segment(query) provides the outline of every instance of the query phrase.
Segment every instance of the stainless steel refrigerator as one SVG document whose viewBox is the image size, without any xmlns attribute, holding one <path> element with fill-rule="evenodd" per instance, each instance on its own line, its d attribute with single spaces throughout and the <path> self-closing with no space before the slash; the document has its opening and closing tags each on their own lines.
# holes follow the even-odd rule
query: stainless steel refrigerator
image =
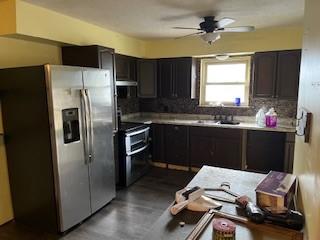
<svg viewBox="0 0 320 240">
<path fill-rule="evenodd" d="M 111 201 L 115 196 L 115 177 L 113 147 L 113 134 L 115 130 L 114 95 L 114 88 L 109 71 L 89 68 L 48 65 L 41 66 L 5 69 L 0 70 L 0 91 L 6 147 L 15 220 L 53 232 L 64 232 L 82 221 Z"/>
</svg>

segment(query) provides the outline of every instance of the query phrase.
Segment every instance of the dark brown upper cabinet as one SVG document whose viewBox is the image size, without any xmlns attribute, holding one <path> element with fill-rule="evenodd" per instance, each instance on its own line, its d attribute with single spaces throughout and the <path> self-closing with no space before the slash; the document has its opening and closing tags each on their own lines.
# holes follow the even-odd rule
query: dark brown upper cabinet
<svg viewBox="0 0 320 240">
<path fill-rule="evenodd" d="M 136 81 L 137 79 L 137 69 L 137 59 L 133 57 L 117 54 L 115 55 L 116 73 L 116 77 L 117 81 Z"/>
<path fill-rule="evenodd" d="M 88 46 L 70 46 L 62 47 L 62 60 L 64 65 L 76 66 L 89 67 L 105 69 L 109 70 L 112 76 L 114 76 L 114 49 L 104 47 L 95 45 Z"/>
<path fill-rule="evenodd" d="M 277 86 L 277 92 L 276 96 L 280 99 L 297 99 L 298 95 L 299 81 L 300 70 L 301 56 L 301 50 L 291 50 L 287 51 L 282 51 L 278 53 L 278 57 Z"/>
<path fill-rule="evenodd" d="M 190 57 L 184 57 L 182 58 L 175 58 L 159 59 L 158 66 L 158 94 L 160 97 L 171 98 L 194 98 L 195 96 L 194 86 L 195 82 L 195 60 Z"/>
<path fill-rule="evenodd" d="M 139 59 L 137 62 L 137 70 L 138 90 L 138 97 L 143 98 L 156 98 L 157 96 L 157 60 L 149 59 Z"/>
<path fill-rule="evenodd" d="M 254 97 L 274 97 L 275 95 L 275 91 L 277 71 L 277 52 L 262 52 L 260 53 L 256 53 L 254 56 L 254 84 L 253 82 L 254 89 L 253 91 Z"/>
<path fill-rule="evenodd" d="M 253 71 L 254 71 L 253 76 L 253 96 L 256 97 L 277 98 L 282 99 L 297 99 L 298 91 L 300 68 L 301 54 L 301 50 L 288 50 L 286 51 L 261 52 L 254 54 Z"/>
<path fill-rule="evenodd" d="M 158 90 L 158 96 L 162 97 L 167 98 L 175 97 L 175 93 L 173 88 L 174 76 L 174 60 L 172 59 L 160 59 L 158 63 Z"/>
</svg>

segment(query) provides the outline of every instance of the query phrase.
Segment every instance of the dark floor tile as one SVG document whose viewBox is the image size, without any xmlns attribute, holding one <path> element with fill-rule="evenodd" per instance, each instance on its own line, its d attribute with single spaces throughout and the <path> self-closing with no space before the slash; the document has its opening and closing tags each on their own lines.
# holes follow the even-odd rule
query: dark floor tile
<svg viewBox="0 0 320 240">
<path fill-rule="evenodd" d="M 55 235 L 37 231 L 16 223 L 13 221 L 0 227 L 0 239 L 3 240 L 92 240 L 138 240 L 142 238 L 153 224 L 174 199 L 174 193 L 185 186 L 191 180 L 194 175 L 193 173 L 156 168 L 153 168 L 147 175 L 143 177 L 131 186 L 117 191 L 117 196 L 112 202 L 88 219 L 68 233 L 64 235 Z"/>
</svg>

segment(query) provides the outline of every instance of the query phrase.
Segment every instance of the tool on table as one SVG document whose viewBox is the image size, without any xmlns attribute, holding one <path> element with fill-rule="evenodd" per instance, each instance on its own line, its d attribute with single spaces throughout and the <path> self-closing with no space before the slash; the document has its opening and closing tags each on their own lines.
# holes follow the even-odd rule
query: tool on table
<svg viewBox="0 0 320 240">
<path fill-rule="evenodd" d="M 222 204 L 214 200 L 203 195 L 201 197 L 192 202 L 191 202 L 187 205 L 187 209 L 192 211 L 201 212 L 206 212 L 211 209 L 220 209 L 222 206 Z"/>
<path fill-rule="evenodd" d="M 230 190 L 230 184 L 226 182 L 222 182 L 219 188 L 205 188 L 206 193 L 204 194 L 209 197 L 216 200 L 232 203 L 237 205 L 244 209 L 245 211 L 246 216 L 253 222 L 258 223 L 262 223 L 264 220 L 264 214 L 262 210 L 253 203 L 251 201 L 248 196 L 241 196 L 238 194 L 231 191 Z M 214 195 L 206 192 L 211 192 L 214 191 L 219 191 L 224 192 L 232 196 L 233 197 L 232 199 Z"/>
<path fill-rule="evenodd" d="M 214 216 L 214 212 L 212 208 L 211 210 L 210 210 L 202 216 L 202 217 L 192 231 L 187 237 L 186 240 L 194 240 L 198 238 L 204 230 L 208 224 L 212 219 Z"/>
<path fill-rule="evenodd" d="M 285 213 L 281 214 L 273 214 L 266 211 L 265 212 L 265 222 L 269 222 L 273 224 L 274 224 L 299 231 L 303 229 L 304 223 L 304 217 L 300 212 L 291 210 L 289 210 Z"/>
<path fill-rule="evenodd" d="M 304 219 L 303 215 L 299 212 L 287 209 L 283 207 L 278 209 L 268 207 L 261 209 L 254 204 L 250 200 L 247 196 L 241 196 L 231 191 L 230 190 L 230 184 L 226 183 L 222 183 L 219 188 L 205 188 L 205 195 L 213 199 L 217 200 L 231 203 L 236 204 L 245 210 L 245 214 L 248 219 L 255 223 L 261 223 L 266 222 L 270 223 L 284 227 L 296 230 L 301 230 L 304 225 Z M 245 218 L 231 214 L 218 211 L 217 210 L 216 215 L 217 215 L 241 222 L 246 222 Z M 235 198 L 225 198 L 220 196 L 216 196 L 209 193 L 207 193 L 211 191 L 222 191 L 234 197 Z"/>
<path fill-rule="evenodd" d="M 233 219 L 237 221 L 245 223 L 249 220 L 243 217 L 242 217 L 227 213 L 222 212 L 214 209 L 211 209 L 205 213 L 194 228 L 193 229 L 191 233 L 187 236 L 186 240 L 193 240 L 198 239 L 199 235 L 200 236 L 214 216 L 215 215 L 222 216 L 220 217 L 225 217 L 231 219 Z"/>
<path fill-rule="evenodd" d="M 233 214 L 229 213 L 214 209 L 210 209 L 215 213 L 215 215 L 225 218 L 226 218 L 237 221 L 243 223 L 248 223 L 249 221 L 249 219 L 248 218 Z"/>
<path fill-rule="evenodd" d="M 183 189 L 177 192 L 175 197 L 176 203 L 170 209 L 171 214 L 175 215 L 177 214 L 182 210 L 187 207 L 188 204 L 192 202 L 201 197 L 204 193 L 204 189 L 197 186 L 190 189 Z"/>
<path fill-rule="evenodd" d="M 214 219 L 213 220 L 213 239 L 216 240 L 233 240 L 235 239 L 235 235 L 236 225 L 231 221 L 227 219 L 221 218 L 216 218 Z"/>
<path fill-rule="evenodd" d="M 176 204 L 174 205 L 170 208 L 170 212 L 174 215 L 175 215 L 183 209 L 186 208 L 191 211 L 204 212 L 208 211 L 209 209 L 216 208 L 221 208 L 222 206 L 223 205 L 205 196 L 204 195 L 204 189 L 199 187 L 194 187 L 190 189 L 185 188 L 177 192 L 176 191 L 175 198 Z"/>
</svg>

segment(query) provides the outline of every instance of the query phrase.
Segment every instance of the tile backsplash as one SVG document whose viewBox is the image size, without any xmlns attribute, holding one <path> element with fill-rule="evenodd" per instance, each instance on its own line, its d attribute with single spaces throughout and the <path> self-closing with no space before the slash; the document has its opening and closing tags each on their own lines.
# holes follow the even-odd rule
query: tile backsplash
<svg viewBox="0 0 320 240">
<path fill-rule="evenodd" d="M 139 98 L 135 97 L 131 97 L 129 98 L 118 98 L 117 102 L 118 106 L 118 108 L 121 108 L 122 114 L 126 114 L 139 112 L 140 108 L 139 107 Z"/>
<path fill-rule="evenodd" d="M 227 107 L 223 108 L 217 107 L 199 107 L 199 99 L 184 99 L 180 98 L 176 99 L 159 98 L 155 99 L 139 99 L 139 108 L 140 112 L 160 112 L 175 113 L 198 114 L 211 114 L 213 115 L 218 114 L 227 115 L 231 114 L 241 116 L 254 116 L 261 107 L 264 106 L 267 108 L 274 107 L 279 117 L 290 118 L 294 118 L 296 115 L 297 101 L 293 100 L 282 100 L 263 98 L 250 98 L 250 107 Z"/>
<path fill-rule="evenodd" d="M 279 117 L 289 118 L 293 118 L 296 116 L 297 106 L 297 101 L 293 100 L 283 100 L 264 98 L 254 98 L 250 97 L 249 104 L 250 102 L 250 107 L 227 107 L 222 109 L 217 107 L 199 107 L 199 99 L 190 99 L 184 98 L 170 99 L 166 98 L 146 99 L 140 99 L 136 97 L 132 97 L 126 99 L 118 98 L 118 105 L 121 109 L 123 114 L 135 113 L 138 112 L 173 113 L 200 114 L 209 114 L 213 115 L 218 114 L 227 115 L 231 114 L 239 116 L 254 116 L 260 108 L 264 106 L 267 108 L 274 107 Z"/>
</svg>

